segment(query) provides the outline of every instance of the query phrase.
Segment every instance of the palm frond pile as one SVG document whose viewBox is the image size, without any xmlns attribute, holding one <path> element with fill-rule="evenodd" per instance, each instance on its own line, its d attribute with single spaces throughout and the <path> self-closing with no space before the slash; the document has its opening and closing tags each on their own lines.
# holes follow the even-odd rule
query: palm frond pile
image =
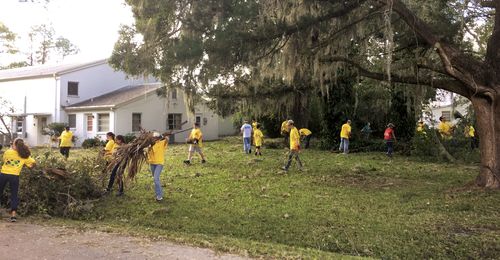
<svg viewBox="0 0 500 260">
<path fill-rule="evenodd" d="M 157 139 L 153 138 L 153 133 L 151 132 L 142 131 L 139 136 L 138 136 L 132 141 L 130 143 L 121 145 L 116 151 L 111 162 L 108 166 L 108 170 L 110 171 L 118 164 L 119 166 L 117 174 L 119 180 L 122 180 L 126 170 L 128 174 L 127 177 L 130 179 L 134 179 L 137 173 L 141 168 L 143 164 L 147 161 L 147 153 Z"/>
</svg>

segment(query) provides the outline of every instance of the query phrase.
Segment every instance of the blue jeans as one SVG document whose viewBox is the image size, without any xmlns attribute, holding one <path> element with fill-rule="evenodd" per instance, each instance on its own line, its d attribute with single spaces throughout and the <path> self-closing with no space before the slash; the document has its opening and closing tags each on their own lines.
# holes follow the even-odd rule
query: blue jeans
<svg viewBox="0 0 500 260">
<path fill-rule="evenodd" d="M 387 155 L 390 157 L 392 157 L 393 152 L 394 148 L 393 149 L 394 142 L 391 140 L 386 140 L 387 150 Z"/>
<path fill-rule="evenodd" d="M 163 169 L 163 165 L 157 164 L 152 164 L 150 165 L 152 174 L 154 178 L 154 182 L 155 192 L 157 198 L 163 198 L 163 192 L 160 181 L 160 175 Z"/>
<path fill-rule="evenodd" d="M 11 210 L 13 211 L 17 211 L 17 209 L 19 201 L 18 195 L 19 183 L 19 176 L 17 175 L 6 174 L 0 173 L 0 196 L 2 196 L 5 187 L 8 182 L 10 186 L 11 196 Z"/>
<path fill-rule="evenodd" d="M 349 150 L 349 139 L 345 138 L 341 138 L 339 149 L 339 151 L 343 151 L 343 153 L 347 154 Z"/>
<path fill-rule="evenodd" d="M 244 149 L 245 153 L 250 153 L 251 145 L 251 138 L 249 137 L 245 137 L 243 138 L 244 144 Z"/>
<path fill-rule="evenodd" d="M 115 165 L 110 176 L 110 177 L 107 189 L 109 191 L 111 191 L 112 188 L 118 171 L 119 169 L 119 165 L 120 165 L 119 163 Z M 119 192 L 122 193 L 123 193 L 124 189 L 123 188 L 123 181 L 124 175 L 123 177 L 123 172 L 120 172 L 121 175 L 118 182 L 119 188 Z"/>
</svg>

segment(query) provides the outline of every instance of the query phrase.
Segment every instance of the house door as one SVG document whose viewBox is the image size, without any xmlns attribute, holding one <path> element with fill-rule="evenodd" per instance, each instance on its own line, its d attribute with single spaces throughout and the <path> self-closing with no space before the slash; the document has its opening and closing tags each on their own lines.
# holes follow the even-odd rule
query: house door
<svg viewBox="0 0 500 260">
<path fill-rule="evenodd" d="M 92 138 L 94 135 L 94 115 L 90 114 L 86 114 L 85 117 L 85 130 L 86 128 L 85 134 L 86 132 L 85 136 L 88 138 Z"/>
</svg>

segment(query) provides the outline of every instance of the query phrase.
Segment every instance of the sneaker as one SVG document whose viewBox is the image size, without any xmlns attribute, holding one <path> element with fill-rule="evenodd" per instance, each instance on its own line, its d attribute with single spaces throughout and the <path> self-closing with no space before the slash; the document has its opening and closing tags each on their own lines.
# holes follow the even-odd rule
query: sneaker
<svg viewBox="0 0 500 260">
<path fill-rule="evenodd" d="M 184 162 L 183 160 L 184 164 L 189 165 L 191 164 L 190 160 L 184 160 Z"/>
<path fill-rule="evenodd" d="M 281 167 L 282 170 L 286 172 L 287 171 L 289 170 L 285 167 Z"/>
<path fill-rule="evenodd" d="M 10 218 L 10 222 L 17 222 L 17 218 L 15 216 L 11 216 Z"/>
<path fill-rule="evenodd" d="M 206 160 L 202 160 L 201 162 L 202 164 L 206 163 Z"/>
<path fill-rule="evenodd" d="M 158 202 L 161 202 L 163 199 L 163 197 L 157 197 L 154 199 Z"/>
<path fill-rule="evenodd" d="M 103 195 L 108 195 L 110 193 L 110 189 L 106 188 L 104 191 Z"/>
</svg>

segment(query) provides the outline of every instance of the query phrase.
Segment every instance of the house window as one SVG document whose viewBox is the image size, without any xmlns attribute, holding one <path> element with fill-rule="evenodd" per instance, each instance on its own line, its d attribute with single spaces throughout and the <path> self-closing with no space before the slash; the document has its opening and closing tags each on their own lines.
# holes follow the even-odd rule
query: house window
<svg viewBox="0 0 500 260">
<path fill-rule="evenodd" d="M 181 128 L 181 126 L 182 114 L 168 114 L 168 129 L 171 130 L 180 130 Z"/>
<path fill-rule="evenodd" d="M 40 120 L 41 129 L 43 129 L 47 127 L 47 117 L 41 117 Z"/>
<path fill-rule="evenodd" d="M 133 113 L 132 116 L 132 131 L 135 132 L 140 131 L 141 129 L 141 113 Z"/>
<path fill-rule="evenodd" d="M 76 82 L 73 82 L 69 81 L 68 84 L 68 96 L 78 96 L 78 84 L 80 83 Z"/>
<path fill-rule="evenodd" d="M 201 116 L 196 116 L 195 121 L 197 123 L 201 125 Z"/>
<path fill-rule="evenodd" d="M 24 123 L 22 119 L 18 119 L 16 123 L 16 131 L 18 134 L 22 134 L 23 133 Z"/>
<path fill-rule="evenodd" d="M 71 128 L 76 128 L 76 114 L 69 114 L 68 117 L 68 126 Z"/>
<path fill-rule="evenodd" d="M 98 131 L 101 132 L 105 132 L 109 131 L 109 114 L 107 113 L 105 114 L 98 114 Z"/>
<path fill-rule="evenodd" d="M 450 121 L 451 119 L 451 111 L 442 111 L 442 115 L 441 116 L 447 120 Z"/>
<path fill-rule="evenodd" d="M 87 130 L 88 132 L 92 132 L 93 130 L 93 122 L 94 116 L 92 115 L 87 115 Z"/>
<path fill-rule="evenodd" d="M 173 100 L 177 99 L 177 90 L 178 89 L 174 88 L 172 89 L 171 90 L 171 97 Z"/>
</svg>

